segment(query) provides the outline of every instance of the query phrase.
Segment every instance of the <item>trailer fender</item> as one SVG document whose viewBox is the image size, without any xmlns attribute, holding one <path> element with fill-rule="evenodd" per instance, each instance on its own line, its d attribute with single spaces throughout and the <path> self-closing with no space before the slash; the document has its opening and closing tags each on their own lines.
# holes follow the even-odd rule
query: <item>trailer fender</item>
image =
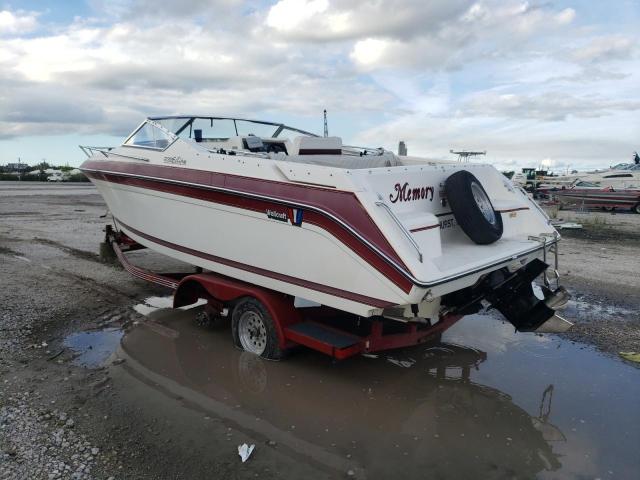
<svg viewBox="0 0 640 480">
<path fill-rule="evenodd" d="M 203 273 L 186 276 L 180 282 L 174 293 L 173 306 L 175 308 L 195 303 L 200 298 L 226 303 L 234 301 L 244 297 L 252 297 L 257 299 L 266 307 L 274 321 L 281 348 L 289 347 L 284 334 L 284 328 L 291 325 L 302 321 L 300 314 L 294 306 L 294 298 L 288 295 L 237 280 L 211 273 Z"/>
</svg>

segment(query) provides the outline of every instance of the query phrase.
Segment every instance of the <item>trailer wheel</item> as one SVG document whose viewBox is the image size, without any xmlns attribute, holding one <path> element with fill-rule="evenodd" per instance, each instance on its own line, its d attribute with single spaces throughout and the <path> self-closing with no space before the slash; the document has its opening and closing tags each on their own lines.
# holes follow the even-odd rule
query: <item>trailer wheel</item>
<svg viewBox="0 0 640 480">
<path fill-rule="evenodd" d="M 640 214 L 640 203 L 639 203 L 635 205 L 632 210 L 636 213 Z"/>
<path fill-rule="evenodd" d="M 465 170 L 461 170 L 448 177 L 445 183 L 445 191 L 447 199 L 456 220 L 462 229 L 475 243 L 483 245 L 492 243 L 501 238 L 503 231 L 503 225 L 500 213 L 495 211 L 487 194 L 480 182 L 473 174 Z"/>
<path fill-rule="evenodd" d="M 280 348 L 278 335 L 274 325 L 274 321 L 268 311 L 260 301 L 252 297 L 248 297 L 239 301 L 235 306 L 232 317 L 232 332 L 234 344 L 238 347 L 246 351 L 263 357 L 269 359 L 279 359 L 283 357 L 285 352 Z"/>
</svg>

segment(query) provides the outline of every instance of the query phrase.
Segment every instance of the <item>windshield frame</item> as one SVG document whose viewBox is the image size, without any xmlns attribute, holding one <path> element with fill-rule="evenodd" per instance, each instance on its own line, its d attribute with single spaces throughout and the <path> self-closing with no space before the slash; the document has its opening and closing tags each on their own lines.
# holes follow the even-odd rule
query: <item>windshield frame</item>
<svg viewBox="0 0 640 480">
<path fill-rule="evenodd" d="M 304 135 L 315 137 L 319 137 L 319 135 L 294 127 L 289 126 L 282 123 L 234 117 L 204 116 L 195 115 L 177 115 L 173 116 L 151 117 L 147 119 L 156 122 L 167 120 L 177 120 L 184 119 L 185 123 L 180 128 L 174 132 L 170 132 L 174 135 L 178 136 L 187 129 L 191 127 L 196 119 L 213 120 L 229 120 L 233 121 L 235 130 L 238 136 L 237 122 L 241 121 L 255 124 L 273 126 L 274 130 L 270 138 L 277 138 L 282 132 L 287 130 Z"/>
<path fill-rule="evenodd" d="M 150 118 L 147 118 L 129 135 L 127 137 L 121 144 L 122 147 L 142 149 L 156 151 L 164 151 L 170 147 L 179 137 L 175 134 Z M 158 129 L 169 136 L 171 140 L 166 146 L 161 148 L 148 146 L 138 145 L 128 143 L 145 125 L 149 125 L 153 127 Z"/>
</svg>

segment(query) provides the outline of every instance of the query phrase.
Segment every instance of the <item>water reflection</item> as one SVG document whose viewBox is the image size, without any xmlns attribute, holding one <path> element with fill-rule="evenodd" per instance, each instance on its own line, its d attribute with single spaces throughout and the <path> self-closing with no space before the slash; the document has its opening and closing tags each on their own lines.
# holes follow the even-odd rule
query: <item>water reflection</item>
<svg viewBox="0 0 640 480">
<path fill-rule="evenodd" d="M 167 393 L 230 423 L 257 440 L 273 440 L 292 456 L 333 471 L 354 470 L 359 477 L 375 478 L 424 476 L 428 471 L 430 477 L 531 477 L 542 471 L 556 471 L 561 465 L 559 457 L 553 450 L 553 442 L 565 440 L 564 434 L 550 423 L 553 389 L 552 384 L 541 393 L 540 415 L 533 417 L 513 402 L 510 396 L 494 388 L 473 382 L 471 372 L 482 367 L 488 355 L 482 351 L 455 344 L 444 344 L 401 351 L 401 361 L 411 368 L 402 368 L 384 358 L 356 358 L 336 365 L 328 358 L 310 351 L 301 351 L 288 361 L 273 363 L 233 348 L 226 332 L 207 331 L 195 325 L 193 312 L 160 310 L 150 314 L 151 321 L 128 332 L 122 340 L 119 355 L 126 358 L 125 368 L 131 373 L 131 381 L 143 381 L 156 385 L 159 396 Z"/>
<path fill-rule="evenodd" d="M 123 334 L 122 330 L 115 328 L 106 328 L 108 329 L 73 333 L 66 337 L 63 342 L 64 346 L 69 348 L 74 352 L 75 356 L 73 362 L 75 364 L 93 368 L 101 366 L 115 350 Z"/>
</svg>

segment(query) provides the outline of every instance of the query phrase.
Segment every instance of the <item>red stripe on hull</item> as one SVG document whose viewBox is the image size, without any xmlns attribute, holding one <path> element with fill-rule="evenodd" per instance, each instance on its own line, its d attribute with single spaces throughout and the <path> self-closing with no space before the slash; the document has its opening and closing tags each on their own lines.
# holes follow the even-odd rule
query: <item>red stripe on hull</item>
<svg viewBox="0 0 640 480">
<path fill-rule="evenodd" d="M 114 183 L 129 185 L 178 195 L 263 213 L 268 209 L 282 208 L 280 204 L 247 196 L 242 196 L 241 192 L 272 197 L 276 197 L 284 203 L 296 206 L 301 203 L 328 210 L 332 214 L 339 218 L 395 261 L 402 267 L 407 269 L 353 193 L 254 179 L 196 171 L 210 176 L 210 186 L 236 190 L 237 193 L 224 192 L 208 189 L 209 185 L 193 186 L 170 183 L 172 179 L 155 180 L 108 173 L 86 171 L 87 176 Z M 370 248 L 341 224 L 330 217 L 319 212 L 307 209 L 304 213 L 304 222 L 313 224 L 329 232 L 406 293 L 410 291 L 413 285 L 411 281 L 375 251 Z M 108 163 L 110 169 L 115 162 L 85 162 L 81 168 L 97 168 L 99 164 Z M 175 180 L 182 181 L 205 180 L 200 176 L 196 178 L 190 175 L 176 175 Z M 183 169 L 171 167 L 159 167 L 178 171 Z M 220 179 L 221 176 L 227 177 L 223 183 Z M 322 202 L 329 201 L 328 207 Z M 132 175 L 144 174 L 131 172 Z M 317 196 L 322 192 L 321 199 Z M 133 167 L 145 167 L 139 165 Z"/>
<path fill-rule="evenodd" d="M 439 224 L 435 224 L 437 225 L 433 225 L 421 227 L 413 229 L 410 230 L 411 233 L 415 233 L 439 227 Z"/>
<path fill-rule="evenodd" d="M 127 162 L 86 160 L 80 168 L 84 169 L 154 177 L 154 179 L 171 182 L 185 182 L 197 184 L 203 187 L 215 187 L 229 189 L 252 194 L 266 196 L 294 204 L 307 204 L 328 212 L 340 219 L 361 234 L 381 251 L 405 268 L 404 264 L 353 192 L 290 183 L 200 170 L 147 164 L 135 164 Z"/>
<path fill-rule="evenodd" d="M 165 247 L 210 261 L 253 273 L 277 280 L 324 293 L 353 301 L 359 303 L 373 306 L 377 308 L 385 308 L 394 305 L 390 302 L 339 289 L 264 269 L 196 250 L 163 240 L 140 231 L 116 219 L 118 224 L 123 228 L 133 234 Z"/>
</svg>

